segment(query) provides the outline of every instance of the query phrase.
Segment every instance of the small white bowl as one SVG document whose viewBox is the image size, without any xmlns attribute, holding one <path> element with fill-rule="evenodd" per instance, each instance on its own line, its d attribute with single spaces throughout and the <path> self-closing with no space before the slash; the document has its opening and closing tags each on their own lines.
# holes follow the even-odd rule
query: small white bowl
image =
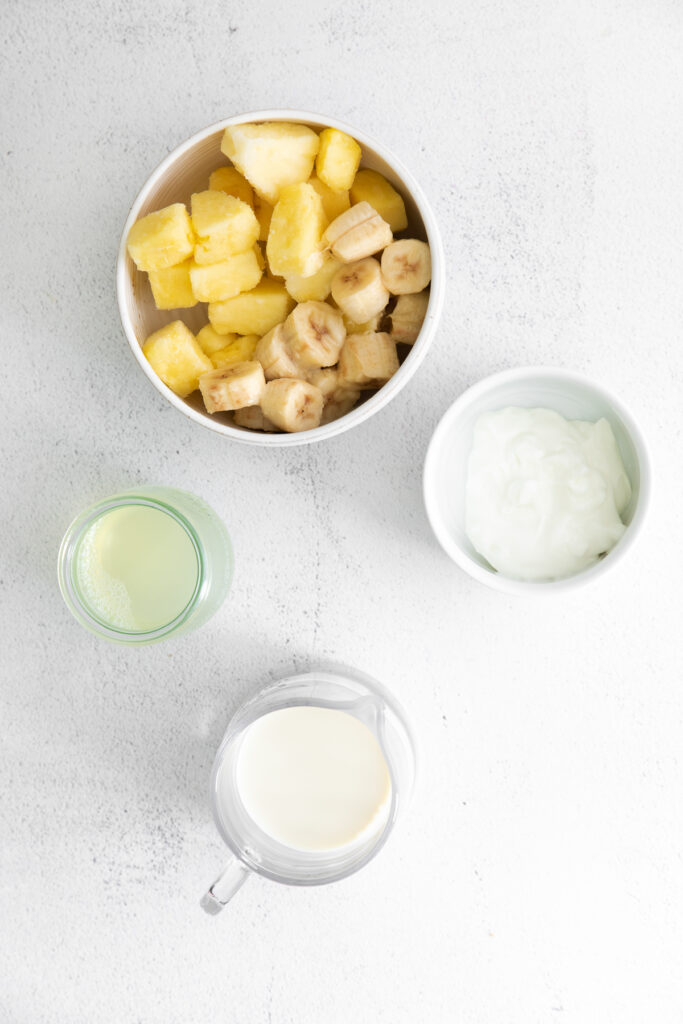
<svg viewBox="0 0 683 1024">
<path fill-rule="evenodd" d="M 444 254 L 436 220 L 422 191 L 410 172 L 386 148 L 357 129 L 331 117 L 295 110 L 265 110 L 234 116 L 207 127 L 177 147 L 156 169 L 144 184 L 131 209 L 123 229 L 117 261 L 117 295 L 122 324 L 134 355 L 143 371 L 154 386 L 170 403 L 195 422 L 241 442 L 268 447 L 282 447 L 305 444 L 333 437 L 363 422 L 388 403 L 412 377 L 425 355 L 434 335 L 443 304 L 444 290 Z M 421 332 L 406 359 L 390 381 L 353 410 L 334 422 L 305 432 L 289 434 L 265 434 L 238 427 L 231 422 L 229 414 L 208 415 L 197 392 L 186 399 L 180 398 L 159 379 L 143 354 L 141 347 L 147 336 L 168 322 L 180 318 L 195 332 L 208 321 L 204 303 L 188 310 L 158 311 L 154 304 L 146 274 L 139 272 L 127 253 L 126 242 L 130 228 L 141 216 L 174 202 L 189 203 L 191 193 L 208 188 L 208 176 L 217 167 L 227 163 L 219 148 L 225 128 L 231 125 L 263 121 L 290 121 L 305 124 L 316 129 L 335 127 L 353 136 L 362 147 L 361 166 L 380 171 L 404 197 L 411 235 L 427 240 L 431 249 L 432 275 L 429 306 Z"/>
<path fill-rule="evenodd" d="M 604 388 L 575 372 L 562 369 L 533 367 L 509 370 L 489 376 L 468 389 L 450 406 L 437 427 L 429 445 L 424 468 L 424 497 L 428 518 L 438 540 L 448 555 L 472 577 L 493 588 L 510 593 L 527 594 L 565 591 L 594 581 L 615 566 L 632 546 L 641 530 L 650 497 L 651 478 L 650 461 L 642 432 L 632 416 L 617 398 Z M 628 527 L 615 548 L 593 566 L 571 577 L 550 581 L 523 581 L 507 577 L 498 572 L 474 549 L 465 532 L 465 494 L 468 460 L 472 445 L 474 424 L 481 414 L 509 406 L 551 408 L 567 418 L 594 421 L 604 417 L 612 426 L 632 488 L 632 499 L 622 518 Z"/>
</svg>

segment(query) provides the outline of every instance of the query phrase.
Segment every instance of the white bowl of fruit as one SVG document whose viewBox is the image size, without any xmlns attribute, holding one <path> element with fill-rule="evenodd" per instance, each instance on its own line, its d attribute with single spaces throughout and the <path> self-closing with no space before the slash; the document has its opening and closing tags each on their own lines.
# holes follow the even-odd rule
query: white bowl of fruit
<svg viewBox="0 0 683 1024">
<path fill-rule="evenodd" d="M 297 111 L 263 111 L 230 118 L 204 129 L 173 151 L 151 175 L 136 198 L 123 231 L 117 265 L 117 291 L 122 323 L 134 356 L 153 385 L 183 414 L 217 432 L 247 443 L 281 447 L 329 438 L 367 419 L 398 393 L 419 366 L 433 337 L 443 302 L 444 262 L 441 241 L 432 211 L 412 175 L 379 144 L 334 119 Z"/>
</svg>

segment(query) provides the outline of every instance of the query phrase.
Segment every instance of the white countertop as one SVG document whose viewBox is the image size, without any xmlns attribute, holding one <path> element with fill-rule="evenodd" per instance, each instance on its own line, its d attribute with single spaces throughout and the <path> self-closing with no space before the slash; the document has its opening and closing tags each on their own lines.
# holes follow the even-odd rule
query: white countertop
<svg viewBox="0 0 683 1024">
<path fill-rule="evenodd" d="M 9 3 L 2 10 L 3 324 L 3 474 L 0 807 L 0 1024 L 351 1024 L 641 1024 L 679 1024 L 683 1016 L 683 657 L 681 644 L 683 303 L 681 66 L 683 10 L 675 0 L 512 0 L 324 4 L 120 2 Z M 114 292 L 114 263 L 121 225 L 141 182 L 167 152 L 197 129 L 232 113 L 273 106 L 327 111 L 382 139 L 420 179 L 442 225 L 449 275 L 445 314 L 428 359 L 405 391 L 371 421 L 323 446 L 267 452 L 231 443 L 190 423 L 163 401 L 135 365 L 120 327 Z M 467 386 L 494 370 L 533 363 L 574 367 L 613 388 L 641 421 L 653 451 L 656 491 L 645 537 L 624 565 L 595 589 L 543 602 L 507 597 L 476 584 L 449 562 L 430 534 L 421 499 L 421 468 L 430 433 L 449 404 Z M 321 661 L 347 661 L 389 683 L 408 711 L 422 747 L 420 786 L 407 822 L 372 865 L 343 884 L 306 892 L 253 879 L 219 918 L 204 916 L 197 901 L 225 858 L 207 808 L 206 785 L 213 754 L 233 709 L 263 682 Z M 238 566 L 232 594 L 221 612 L 198 633 L 143 650 L 116 649 L 81 630 L 61 601 L 54 573 L 59 540 L 72 516 L 94 499 L 143 481 L 195 490 L 222 513 L 233 537 Z"/>
</svg>

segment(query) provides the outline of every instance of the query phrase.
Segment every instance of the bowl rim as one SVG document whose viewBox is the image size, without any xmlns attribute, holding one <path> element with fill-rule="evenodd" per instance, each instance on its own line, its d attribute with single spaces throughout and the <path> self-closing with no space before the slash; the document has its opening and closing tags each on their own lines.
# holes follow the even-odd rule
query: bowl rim
<svg viewBox="0 0 683 1024">
<path fill-rule="evenodd" d="M 549 593 L 564 593 L 595 582 L 622 561 L 630 551 L 640 535 L 651 499 L 652 483 L 651 459 L 642 429 L 632 413 L 611 390 L 578 371 L 541 365 L 535 365 L 505 370 L 486 376 L 469 387 L 449 406 L 439 421 L 430 439 L 425 458 L 423 474 L 423 498 L 428 520 L 436 538 L 445 552 L 463 570 L 480 583 L 506 593 L 540 596 Z M 527 581 L 514 579 L 484 568 L 451 539 L 437 510 L 436 496 L 438 487 L 435 470 L 437 450 L 441 442 L 461 413 L 481 396 L 504 384 L 533 379 L 537 375 L 594 390 L 622 421 L 633 444 L 638 461 L 640 478 L 638 499 L 632 518 L 619 542 L 609 555 L 590 567 L 570 577 L 547 581 Z"/>
<path fill-rule="evenodd" d="M 123 329 L 134 357 L 155 389 L 184 415 L 207 429 L 245 444 L 272 448 L 296 446 L 330 439 L 360 424 L 382 409 L 405 385 L 419 368 L 433 339 L 443 307 L 445 291 L 445 258 L 441 236 L 436 219 L 427 198 L 416 180 L 400 159 L 381 143 L 375 141 L 362 131 L 336 118 L 307 111 L 290 109 L 269 109 L 237 114 L 206 126 L 175 147 L 153 170 L 137 193 L 125 221 L 119 244 L 116 266 L 116 285 L 118 309 Z M 159 379 L 144 356 L 125 303 L 127 266 L 126 238 L 149 192 L 178 158 L 207 137 L 235 124 L 269 120 L 287 120 L 309 122 L 321 127 L 333 127 L 352 135 L 361 145 L 373 151 L 395 171 L 417 207 L 426 232 L 432 259 L 432 277 L 428 310 L 419 335 L 408 357 L 389 381 L 362 404 L 332 423 L 299 433 L 261 434 L 209 419 L 206 415 L 188 405 Z"/>
</svg>

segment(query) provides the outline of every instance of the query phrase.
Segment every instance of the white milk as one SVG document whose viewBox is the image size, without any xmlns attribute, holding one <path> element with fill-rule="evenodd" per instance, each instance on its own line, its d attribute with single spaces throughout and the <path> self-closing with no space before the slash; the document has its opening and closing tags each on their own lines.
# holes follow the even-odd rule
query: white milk
<svg viewBox="0 0 683 1024">
<path fill-rule="evenodd" d="M 330 851 L 380 834 L 387 821 L 391 802 L 391 779 L 380 745 L 370 729 L 355 717 L 343 711 L 312 706 L 296 706 L 267 713 L 249 726 L 241 742 L 236 768 L 236 786 L 245 810 L 257 825 L 275 840 L 296 849 L 306 851 Z"/>
</svg>

